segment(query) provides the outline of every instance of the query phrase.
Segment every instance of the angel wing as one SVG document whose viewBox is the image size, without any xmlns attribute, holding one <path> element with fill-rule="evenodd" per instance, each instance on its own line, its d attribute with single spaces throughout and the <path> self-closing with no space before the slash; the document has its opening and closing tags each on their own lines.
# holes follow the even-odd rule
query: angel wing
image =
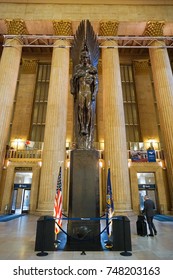
<svg viewBox="0 0 173 280">
<path fill-rule="evenodd" d="M 85 21 L 83 20 L 80 24 L 77 30 L 75 35 L 74 36 L 74 41 L 71 48 L 71 56 L 73 64 L 73 69 L 76 68 L 74 67 L 80 63 L 80 56 L 81 52 L 84 47 L 85 43 Z"/>
<path fill-rule="evenodd" d="M 89 51 L 91 63 L 94 67 L 97 67 L 99 58 L 99 45 L 95 34 L 92 26 L 89 20 L 82 20 L 78 28 L 74 37 L 74 41 L 71 50 L 71 55 L 73 63 L 73 69 L 74 69 L 76 65 L 80 63 L 80 58 L 82 50 L 84 50 L 87 46 L 87 50 Z"/>
<path fill-rule="evenodd" d="M 88 19 L 86 22 L 86 45 L 90 54 L 91 62 L 91 64 L 95 67 L 97 67 L 99 58 L 99 46 L 98 41 L 92 26 L 90 22 L 89 21 Z"/>
</svg>

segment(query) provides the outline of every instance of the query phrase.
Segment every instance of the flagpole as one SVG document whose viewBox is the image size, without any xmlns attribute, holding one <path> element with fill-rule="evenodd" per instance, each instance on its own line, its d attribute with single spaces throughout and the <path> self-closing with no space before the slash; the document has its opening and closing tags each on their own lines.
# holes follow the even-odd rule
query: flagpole
<svg viewBox="0 0 173 280">
<path fill-rule="evenodd" d="M 58 226 L 62 226 L 62 168 L 61 163 L 62 165 L 63 161 L 59 161 L 59 163 L 60 163 L 58 176 L 56 190 L 54 204 L 54 216 L 53 214 L 55 221 L 55 247 L 59 247 L 58 246 L 59 243 L 60 245 L 61 241 L 57 239 L 60 231 L 60 227 Z"/>
<path fill-rule="evenodd" d="M 57 240 L 58 235 L 55 231 L 55 243 L 57 244 L 58 243 Z M 58 170 L 60 170 L 61 164 L 61 162 L 59 160 L 60 166 L 58 166 Z M 54 220 L 55 222 L 56 224 L 56 219 Z M 57 175 L 57 177 L 58 177 L 58 176 Z"/>
<path fill-rule="evenodd" d="M 107 220 L 106 221 L 107 227 L 107 231 L 108 239 L 105 245 L 106 248 L 110 249 L 114 246 L 113 245 L 110 239 L 111 235 L 111 228 L 110 223 L 112 223 L 113 222 L 109 219 L 113 217 L 112 216 L 114 211 L 114 206 L 112 194 L 111 182 L 110 165 L 110 159 L 108 162 L 108 167 L 107 182 L 106 199 L 106 216 Z"/>
</svg>

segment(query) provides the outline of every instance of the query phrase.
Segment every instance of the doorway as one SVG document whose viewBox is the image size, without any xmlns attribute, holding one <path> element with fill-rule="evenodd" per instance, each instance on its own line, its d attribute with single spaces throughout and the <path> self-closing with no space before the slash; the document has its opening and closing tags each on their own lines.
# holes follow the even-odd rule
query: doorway
<svg viewBox="0 0 173 280">
<path fill-rule="evenodd" d="M 14 180 L 14 184 L 12 196 L 12 200 L 11 213 L 20 214 L 29 212 L 30 200 L 30 196 L 32 181 L 32 172 L 16 172 L 15 175 Z"/>
<path fill-rule="evenodd" d="M 156 212 L 158 212 L 157 197 L 157 192 L 155 180 L 155 173 L 153 172 L 154 173 L 150 172 L 152 173 L 137 173 L 138 182 L 139 196 L 140 211 L 143 210 L 144 206 L 144 196 L 147 195 L 154 201 L 156 209 L 155 208 Z"/>
</svg>

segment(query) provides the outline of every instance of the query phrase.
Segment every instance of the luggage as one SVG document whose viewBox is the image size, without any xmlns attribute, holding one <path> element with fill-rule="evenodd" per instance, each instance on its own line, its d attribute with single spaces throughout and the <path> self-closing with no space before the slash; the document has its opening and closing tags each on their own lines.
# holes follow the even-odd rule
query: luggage
<svg viewBox="0 0 173 280">
<path fill-rule="evenodd" d="M 138 218 L 137 223 L 136 221 L 137 234 L 141 236 L 146 236 L 147 234 L 147 225 L 145 219 L 146 218 L 142 215 L 139 215 Z"/>
</svg>

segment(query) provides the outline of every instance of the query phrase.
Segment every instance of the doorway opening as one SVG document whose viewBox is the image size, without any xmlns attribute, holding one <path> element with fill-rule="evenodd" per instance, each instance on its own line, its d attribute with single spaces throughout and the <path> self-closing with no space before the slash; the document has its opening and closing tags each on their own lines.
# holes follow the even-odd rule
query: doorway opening
<svg viewBox="0 0 173 280">
<path fill-rule="evenodd" d="M 155 180 L 155 173 L 153 172 L 149 173 L 137 173 L 138 182 L 139 198 L 140 210 L 143 210 L 144 206 L 144 196 L 147 195 L 154 201 L 156 209 L 155 208 L 156 212 L 158 212 L 157 193 L 156 185 Z"/>
<path fill-rule="evenodd" d="M 30 196 L 32 181 L 32 172 L 16 172 L 15 175 L 14 180 L 14 184 L 12 196 L 12 200 L 11 213 L 20 214 L 29 212 L 30 202 Z"/>
</svg>

